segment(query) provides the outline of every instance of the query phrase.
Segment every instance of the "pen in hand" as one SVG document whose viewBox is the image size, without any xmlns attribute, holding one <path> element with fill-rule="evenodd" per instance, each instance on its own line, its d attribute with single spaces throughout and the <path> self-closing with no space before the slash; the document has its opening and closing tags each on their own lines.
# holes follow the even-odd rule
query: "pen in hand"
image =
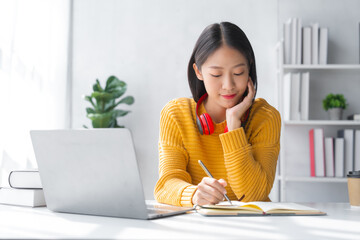
<svg viewBox="0 0 360 240">
<path fill-rule="evenodd" d="M 208 176 L 208 177 L 213 178 L 213 177 L 212 175 L 206 167 L 201 160 L 198 160 L 198 162 L 199 164 Z M 230 204 L 231 206 L 232 204 L 232 203 L 226 194 L 225 192 L 224 196 Z"/>
</svg>

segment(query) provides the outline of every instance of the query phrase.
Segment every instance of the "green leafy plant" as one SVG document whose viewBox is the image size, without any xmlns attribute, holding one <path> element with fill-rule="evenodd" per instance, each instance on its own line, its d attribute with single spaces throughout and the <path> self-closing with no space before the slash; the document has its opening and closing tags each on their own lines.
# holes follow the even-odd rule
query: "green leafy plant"
<svg viewBox="0 0 360 240">
<path fill-rule="evenodd" d="M 96 82 L 93 86 L 93 91 L 90 96 L 84 96 L 85 100 L 90 102 L 93 108 L 90 107 L 86 108 L 87 116 L 92 122 L 92 126 L 95 128 L 124 128 L 117 123 L 117 118 L 127 115 L 130 111 L 115 109 L 119 104 L 125 104 L 130 105 L 134 103 L 134 99 L 132 96 L 128 96 L 117 101 L 127 90 L 127 86 L 125 82 L 120 80 L 116 76 L 111 76 L 107 79 L 105 88 L 102 88 L 98 79 L 96 79 Z M 84 125 L 85 129 L 88 127 Z"/>
<path fill-rule="evenodd" d="M 323 107 L 326 111 L 331 108 L 339 108 L 346 109 L 347 105 L 346 100 L 343 95 L 344 94 L 335 94 L 329 93 L 323 101 Z"/>
</svg>

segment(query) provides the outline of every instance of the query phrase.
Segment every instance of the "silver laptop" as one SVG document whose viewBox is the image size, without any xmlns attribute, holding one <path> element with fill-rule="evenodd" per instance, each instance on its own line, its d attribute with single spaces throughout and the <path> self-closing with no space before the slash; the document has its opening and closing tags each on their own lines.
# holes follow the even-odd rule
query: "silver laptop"
<svg viewBox="0 0 360 240">
<path fill-rule="evenodd" d="M 50 210 L 57 212 L 61 212 L 141 219 L 151 219 L 185 213 L 193 209 L 166 205 L 157 205 L 147 206 L 145 200 L 133 143 L 131 134 L 128 129 L 86 129 L 82 130 L 38 130 L 30 131 L 31 138 L 39 170 L 47 205 Z"/>
</svg>

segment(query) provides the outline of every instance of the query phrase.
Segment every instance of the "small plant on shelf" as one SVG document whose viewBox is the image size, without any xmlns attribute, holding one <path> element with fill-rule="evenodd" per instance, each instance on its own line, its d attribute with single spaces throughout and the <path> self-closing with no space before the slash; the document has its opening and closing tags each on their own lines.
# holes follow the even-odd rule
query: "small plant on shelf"
<svg viewBox="0 0 360 240">
<path fill-rule="evenodd" d="M 323 106 L 324 110 L 329 112 L 329 116 L 331 120 L 341 120 L 342 118 L 342 110 L 346 108 L 348 104 L 343 94 L 335 94 L 331 93 L 327 95 L 325 99 L 323 99 Z"/>
<path fill-rule="evenodd" d="M 130 105 L 134 103 L 134 99 L 132 96 L 128 96 L 116 102 L 116 99 L 120 98 L 124 94 L 127 89 L 127 86 L 125 82 L 120 80 L 115 76 L 111 76 L 107 79 L 105 88 L 102 88 L 98 79 L 97 79 L 95 84 L 93 86 L 93 91 L 90 96 L 84 96 L 85 100 L 90 102 L 93 108 L 86 108 L 87 116 L 92 122 L 92 126 L 95 128 L 121 128 L 125 127 L 117 124 L 117 118 L 127 115 L 130 111 L 125 110 L 115 109 L 119 104 L 125 104 Z M 84 125 L 85 129 L 87 127 Z"/>
</svg>

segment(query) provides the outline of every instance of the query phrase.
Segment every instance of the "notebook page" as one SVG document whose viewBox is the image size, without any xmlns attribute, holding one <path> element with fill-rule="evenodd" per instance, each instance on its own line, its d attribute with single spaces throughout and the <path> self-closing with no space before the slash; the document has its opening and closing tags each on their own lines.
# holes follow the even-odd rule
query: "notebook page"
<svg viewBox="0 0 360 240">
<path fill-rule="evenodd" d="M 272 202 L 250 202 L 247 204 L 253 204 L 258 206 L 264 210 L 266 212 L 270 211 L 271 210 L 283 210 L 302 211 L 319 212 L 319 210 L 306 206 L 294 203 Z"/>
<path fill-rule="evenodd" d="M 245 202 L 235 201 L 231 201 L 232 203 L 231 205 L 228 201 L 224 201 L 212 206 L 215 206 L 223 208 L 232 209 L 236 209 L 238 207 L 251 208 L 257 210 L 259 210 L 263 212 L 263 209 L 257 205 L 252 203 L 253 202 Z"/>
</svg>

